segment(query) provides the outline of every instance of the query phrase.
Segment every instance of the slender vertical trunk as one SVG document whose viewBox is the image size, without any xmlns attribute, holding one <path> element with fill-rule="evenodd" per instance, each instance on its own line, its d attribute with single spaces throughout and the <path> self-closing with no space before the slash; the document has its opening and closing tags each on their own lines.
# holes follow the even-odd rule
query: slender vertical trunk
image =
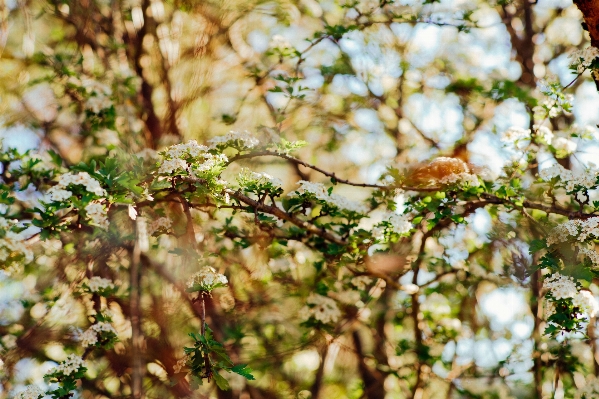
<svg viewBox="0 0 599 399">
<path fill-rule="evenodd" d="M 319 399 L 319 393 L 322 386 L 323 378 L 324 378 L 325 366 L 326 361 L 329 348 L 329 345 L 326 341 L 322 349 L 320 354 L 321 360 L 320 364 L 310 391 L 312 395 L 310 399 Z"/>
<path fill-rule="evenodd" d="M 540 270 L 536 270 L 531 277 L 531 309 L 534 319 L 534 326 L 532 335 L 533 341 L 533 369 L 534 381 L 535 397 L 540 398 L 542 397 L 542 388 L 543 378 L 541 358 L 539 349 L 541 336 L 540 325 L 542 318 L 541 314 L 542 310 L 539 306 L 541 293 Z"/>
<path fill-rule="evenodd" d="M 142 267 L 141 258 L 141 244 L 140 229 L 141 217 L 136 224 L 136 241 L 132 255 L 132 260 L 130 268 L 130 308 L 132 332 L 131 363 L 132 368 L 131 377 L 131 388 L 132 398 L 137 399 L 141 399 L 144 397 L 142 389 L 143 375 L 143 355 L 142 351 L 143 337 L 141 329 L 141 309 L 140 298 L 141 300 L 140 287 L 141 271 Z"/>
</svg>

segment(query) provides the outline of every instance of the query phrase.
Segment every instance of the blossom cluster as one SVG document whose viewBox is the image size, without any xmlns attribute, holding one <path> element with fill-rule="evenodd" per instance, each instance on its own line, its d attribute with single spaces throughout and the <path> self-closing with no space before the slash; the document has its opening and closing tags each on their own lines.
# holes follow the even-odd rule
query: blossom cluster
<svg viewBox="0 0 599 399">
<path fill-rule="evenodd" d="M 595 316 L 599 309 L 599 305 L 591 292 L 584 290 L 579 291 L 575 281 L 572 277 L 566 276 L 556 272 L 544 281 L 544 285 L 549 291 L 552 297 L 557 300 L 571 298 L 573 307 L 577 309 L 577 313 L 591 317 Z M 555 305 L 549 302 L 546 307 L 546 313 L 548 317 L 555 312 Z"/>
<path fill-rule="evenodd" d="M 445 185 L 453 184 L 457 184 L 466 185 L 472 187 L 479 187 L 480 183 L 477 175 L 465 172 L 462 173 L 450 174 L 442 178 L 438 183 Z"/>
<path fill-rule="evenodd" d="M 568 241 L 570 237 L 575 238 L 579 241 L 582 242 L 588 239 L 589 237 L 594 238 L 599 238 L 599 216 L 582 220 L 577 219 L 569 220 L 555 227 L 550 233 L 547 238 L 547 244 L 550 245 Z"/>
<path fill-rule="evenodd" d="M 590 67 L 593 62 L 599 55 L 599 49 L 592 46 L 590 46 L 584 49 L 576 51 L 569 55 L 569 57 L 571 60 L 571 66 L 577 66 L 577 72 L 580 73 L 584 72 L 584 70 Z"/>
<path fill-rule="evenodd" d="M 104 229 L 108 229 L 109 225 L 107 214 L 105 209 L 103 205 L 97 202 L 91 202 L 85 206 L 86 215 L 91 221 L 95 225 Z"/>
<path fill-rule="evenodd" d="M 214 268 L 209 266 L 205 266 L 198 272 L 193 275 L 190 279 L 187 284 L 188 290 L 193 292 L 198 291 L 209 292 L 216 288 L 226 286 L 228 283 L 227 277 L 222 274 L 218 273 Z"/>
<path fill-rule="evenodd" d="M 513 126 L 507 129 L 503 134 L 501 138 L 501 141 L 509 143 L 514 143 L 521 140 L 525 139 L 529 139 L 531 134 L 531 130 Z"/>
<path fill-rule="evenodd" d="M 336 303 L 333 299 L 314 293 L 311 293 L 306 301 L 307 305 L 300 310 L 300 316 L 302 320 L 308 320 L 311 318 L 323 323 L 336 323 L 342 315 Z"/>
<path fill-rule="evenodd" d="M 110 97 L 112 95 L 112 91 L 110 87 L 92 78 L 86 77 L 81 78 L 81 86 L 85 88 L 89 96 L 85 104 L 85 108 L 95 113 L 100 113 L 104 109 L 110 108 L 112 104 Z"/>
<path fill-rule="evenodd" d="M 594 250 L 587 248 L 583 247 L 579 247 L 579 254 L 584 256 L 590 259 L 594 266 L 599 266 L 599 254 Z"/>
<path fill-rule="evenodd" d="M 25 390 L 19 393 L 15 396 L 15 399 L 38 399 L 43 396 L 45 395 L 45 393 L 42 389 L 35 385 L 28 385 Z"/>
<path fill-rule="evenodd" d="M 109 323 L 105 322 L 100 322 L 95 324 L 94 324 L 89 328 L 80 336 L 81 344 L 85 348 L 96 345 L 100 341 L 107 339 L 111 339 L 116 337 L 117 333 L 113 326 Z"/>
<path fill-rule="evenodd" d="M 75 173 L 69 172 L 59 176 L 58 185 L 53 187 L 60 188 L 66 188 L 71 185 L 83 185 L 87 191 L 94 194 L 98 196 L 106 196 L 106 192 L 101 186 L 99 181 L 92 177 L 86 172 L 81 172 Z"/>
<path fill-rule="evenodd" d="M 167 159 L 163 161 L 157 173 L 164 174 L 171 174 L 176 171 L 186 170 L 188 166 L 187 162 L 178 158 L 173 159 Z"/>
<path fill-rule="evenodd" d="M 0 262 L 6 265 L 10 265 L 15 259 L 15 255 L 20 259 L 22 258 L 27 263 L 33 262 L 33 253 L 26 242 L 35 232 L 39 231 L 39 228 L 35 227 L 35 231 L 28 228 L 18 233 L 11 229 L 15 227 L 24 227 L 17 221 L 0 217 L 0 234 L 0 238 Z"/>
<path fill-rule="evenodd" d="M 371 283 L 373 279 L 367 276 L 358 276 L 353 278 L 352 277 L 351 284 L 357 288 L 357 289 L 362 290 L 366 289 L 367 285 Z"/>
<path fill-rule="evenodd" d="M 289 41 L 282 36 L 280 35 L 274 35 L 271 40 L 269 44 L 269 47 L 275 49 L 282 49 L 291 48 L 292 46 Z"/>
<path fill-rule="evenodd" d="M 595 187 L 597 183 L 597 176 L 599 175 L 599 171 L 593 166 L 586 170 L 579 172 L 570 171 L 557 163 L 540 171 L 539 175 L 542 180 L 548 182 L 557 177 L 557 180 L 556 186 L 565 188 L 569 192 L 575 191 L 578 188 L 582 188 L 591 189 Z"/>
<path fill-rule="evenodd" d="M 115 286 L 112 280 L 96 276 L 94 276 L 89 279 L 89 281 L 85 283 L 85 286 L 89 292 L 94 293 L 100 293 L 114 290 Z"/>
<path fill-rule="evenodd" d="M 200 173 L 205 172 L 219 172 L 220 168 L 224 167 L 228 159 L 225 154 L 216 154 L 210 153 L 208 147 L 198 144 L 194 139 L 186 143 L 177 144 L 170 147 L 160 153 L 163 159 L 158 170 L 158 174 L 163 174 L 170 175 L 176 172 L 186 172 L 193 177 L 197 177 L 196 172 Z"/>
<path fill-rule="evenodd" d="M 590 291 L 582 290 L 573 298 L 573 307 L 578 308 L 578 312 L 582 314 L 587 315 L 590 317 L 594 317 L 597 313 L 599 309 L 599 305 L 597 301 Z"/>
<path fill-rule="evenodd" d="M 393 212 L 387 212 L 383 215 L 382 222 L 378 224 L 373 228 L 372 233 L 375 238 L 379 239 L 383 237 L 385 230 L 401 235 L 404 234 L 409 233 L 413 226 L 410 220 L 410 214 L 400 214 Z"/>
<path fill-rule="evenodd" d="M 215 149 L 230 147 L 235 148 L 239 150 L 244 150 L 251 149 L 259 145 L 260 141 L 248 131 L 241 132 L 235 131 L 231 131 L 224 135 L 215 137 L 207 141 L 211 144 L 210 148 Z"/>
<path fill-rule="evenodd" d="M 259 186 L 271 185 L 275 187 L 282 187 L 283 183 L 281 180 L 266 173 L 260 172 L 254 172 L 244 167 L 239 174 L 237 179 L 240 184 L 246 185 L 250 183 Z"/>
<path fill-rule="evenodd" d="M 573 154 L 577 148 L 577 143 L 564 136 L 560 136 L 555 138 L 551 144 L 555 150 L 556 158 L 564 158 L 569 155 Z"/>
<path fill-rule="evenodd" d="M 513 126 L 506 130 L 501 137 L 501 141 L 515 144 L 521 141 L 530 140 L 534 131 L 535 141 L 546 144 L 552 144 L 553 138 L 554 136 L 552 131 L 547 126 L 539 125 L 533 125 L 532 130 L 522 128 L 517 126 Z M 574 142 L 566 139 L 569 145 Z M 558 146 L 562 146 L 561 142 L 556 145 Z"/>
<path fill-rule="evenodd" d="M 67 189 L 71 186 L 78 185 L 84 186 L 86 191 L 97 196 L 107 196 L 106 192 L 101 186 L 99 181 L 92 177 L 86 172 L 73 173 L 69 172 L 59 176 L 58 184 L 50 188 L 46 193 L 44 198 L 46 202 L 63 202 L 69 199 L 73 194 L 72 190 Z M 109 224 L 106 212 L 103 206 L 97 202 L 90 202 L 85 208 L 87 216 L 93 224 L 106 230 Z"/>
<path fill-rule="evenodd" d="M 189 156 L 193 157 L 197 157 L 201 154 L 208 151 L 208 147 L 203 145 L 199 145 L 196 140 L 191 140 L 186 143 L 182 143 L 173 145 L 163 152 L 164 155 L 170 158 L 175 159 L 183 159 Z"/>
<path fill-rule="evenodd" d="M 301 186 L 295 192 L 289 193 L 289 196 L 296 197 L 306 193 L 312 195 L 317 199 L 337 208 L 358 213 L 367 213 L 367 208 L 365 205 L 352 201 L 340 195 L 332 193 L 330 195 L 327 189 L 323 184 L 302 180 L 297 183 Z"/>
<path fill-rule="evenodd" d="M 556 299 L 573 298 L 577 295 L 578 291 L 575 282 L 573 278 L 569 276 L 565 276 L 559 273 L 555 273 L 544 281 L 544 285 L 550 292 L 552 296 Z"/>
<path fill-rule="evenodd" d="M 84 361 L 81 357 L 74 354 L 71 354 L 60 364 L 56 367 L 50 370 L 49 373 L 50 375 L 59 376 L 70 376 L 75 374 L 81 370 L 84 366 Z"/>
</svg>

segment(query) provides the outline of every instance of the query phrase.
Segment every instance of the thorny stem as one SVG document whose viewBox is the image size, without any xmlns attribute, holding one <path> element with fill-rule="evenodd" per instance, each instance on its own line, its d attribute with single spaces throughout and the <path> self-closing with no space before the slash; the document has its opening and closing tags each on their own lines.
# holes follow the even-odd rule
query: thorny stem
<svg viewBox="0 0 599 399">
<path fill-rule="evenodd" d="M 206 325 L 205 320 L 206 310 L 205 312 L 205 307 L 204 292 L 200 292 L 201 314 L 200 312 L 201 324 L 201 335 L 204 336 L 205 334 L 205 327 Z"/>
<path fill-rule="evenodd" d="M 205 337 L 206 329 L 206 325 L 205 318 L 206 320 L 205 300 L 204 296 L 206 293 L 201 290 L 199 298 L 201 305 L 201 311 L 200 315 L 201 321 L 201 335 Z M 211 364 L 208 352 L 207 350 L 204 350 L 205 375 L 209 383 L 212 376 Z"/>
<path fill-rule="evenodd" d="M 552 396 L 552 399 L 555 399 L 558 387 L 560 374 L 559 366 L 559 362 L 556 367 L 555 374 L 554 384 Z"/>
</svg>

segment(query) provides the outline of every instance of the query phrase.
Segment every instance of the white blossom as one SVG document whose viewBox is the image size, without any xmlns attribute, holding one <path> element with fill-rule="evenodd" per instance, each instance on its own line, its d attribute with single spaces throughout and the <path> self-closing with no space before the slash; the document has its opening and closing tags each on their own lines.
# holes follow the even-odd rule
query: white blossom
<svg viewBox="0 0 599 399">
<path fill-rule="evenodd" d="M 551 294 L 555 299 L 574 298 L 578 293 L 577 287 L 575 282 L 573 278 L 569 276 L 565 276 L 559 273 L 555 273 L 544 281 L 544 286 L 549 290 Z"/>
<path fill-rule="evenodd" d="M 209 171 L 217 167 L 222 165 L 228 161 L 228 158 L 223 154 L 219 154 L 215 155 L 210 153 L 205 153 L 201 155 L 203 156 L 205 160 L 197 166 L 194 167 L 194 170 L 202 172 Z"/>
<path fill-rule="evenodd" d="M 22 224 L 15 220 L 11 220 L 0 217 L 0 229 L 5 230 L 5 234 L 3 238 L 0 238 L 0 261 L 6 265 L 6 263 L 9 257 L 14 254 L 20 254 L 24 257 L 25 263 L 29 263 L 33 261 L 33 253 L 28 243 L 26 241 L 36 232 L 29 229 L 24 230 L 19 233 L 10 230 L 14 227 L 26 227 Z M 39 233 L 39 228 L 33 226 L 38 231 Z"/>
<path fill-rule="evenodd" d="M 248 131 L 241 132 L 235 131 L 231 131 L 225 135 L 214 137 L 207 142 L 211 144 L 210 148 L 214 149 L 220 146 L 229 146 L 234 143 L 240 143 L 243 149 L 250 149 L 255 147 L 259 145 L 260 141 Z"/>
<path fill-rule="evenodd" d="M 106 332 L 114 334 L 116 337 L 117 332 L 111 324 L 106 322 L 102 322 L 93 324 L 90 328 L 80 335 L 80 340 L 83 347 L 85 348 L 96 345 L 98 343 L 98 339 Z"/>
<path fill-rule="evenodd" d="M 191 288 L 199 286 L 201 291 L 210 291 L 215 288 L 228 284 L 227 277 L 222 274 L 216 272 L 214 268 L 209 266 L 205 266 L 198 272 L 193 275 L 187 283 L 187 287 Z"/>
<path fill-rule="evenodd" d="M 583 242 L 590 238 L 599 238 L 599 216 L 582 220 L 578 219 L 569 220 L 555 227 L 550 233 L 547 238 L 547 244 L 551 245 L 570 240 L 570 238 L 576 238 L 579 242 Z"/>
<path fill-rule="evenodd" d="M 201 154 L 207 152 L 209 148 L 203 145 L 199 145 L 196 140 L 191 140 L 186 143 L 176 144 L 169 147 L 164 153 L 166 155 L 171 158 L 178 158 L 182 159 L 188 156 L 197 157 Z"/>
<path fill-rule="evenodd" d="M 294 197 L 306 193 L 310 193 L 319 200 L 323 201 L 338 208 L 358 213 L 367 213 L 367 208 L 365 205 L 352 201 L 340 195 L 332 193 L 330 195 L 324 185 L 320 183 L 309 182 L 304 180 L 298 182 L 300 188 L 294 192 L 293 192 L 288 195 Z"/>
<path fill-rule="evenodd" d="M 409 283 L 411 284 L 406 284 L 401 286 L 401 290 L 411 295 L 413 295 L 419 292 L 419 286 L 415 284 L 413 284 Z"/>
<path fill-rule="evenodd" d="M 84 185 L 87 191 L 94 194 L 98 196 L 106 196 L 106 192 L 101 186 L 99 181 L 92 177 L 86 172 L 82 172 L 76 173 L 69 172 L 59 176 L 58 185 L 53 187 L 56 191 L 60 189 L 65 189 L 71 185 Z M 47 191 L 54 193 L 56 192 L 51 189 Z M 59 195 L 57 194 L 50 194 L 53 195 Z"/>
<path fill-rule="evenodd" d="M 362 290 L 366 289 L 367 285 L 371 283 L 373 279 L 367 276 L 358 276 L 353 278 L 352 277 L 351 284 L 357 288 L 357 289 Z"/>
<path fill-rule="evenodd" d="M 542 125 L 535 125 L 537 124 L 533 125 L 533 129 L 535 132 L 538 139 L 543 142 L 550 145 L 554 136 L 553 132 L 547 127 Z"/>
<path fill-rule="evenodd" d="M 577 144 L 573 141 L 565 137 L 558 137 L 553 140 L 552 145 L 556 151 L 556 155 L 558 158 L 562 158 L 575 152 L 577 148 Z"/>
<path fill-rule="evenodd" d="M 555 186 L 564 187 L 569 192 L 573 191 L 578 187 L 582 187 L 587 189 L 591 189 L 595 187 L 599 171 L 592 165 L 587 169 L 579 172 L 575 172 L 567 169 L 557 163 L 556 163 L 549 167 L 542 169 L 539 174 L 542 180 L 548 182 L 555 178 L 559 178 Z"/>
<path fill-rule="evenodd" d="M 91 78 L 87 77 L 82 77 L 80 82 L 75 78 L 71 78 L 71 83 L 84 87 L 89 96 L 85 103 L 85 108 L 95 113 L 99 113 L 103 110 L 111 107 L 112 103 L 110 96 L 112 95 L 112 91 L 110 87 Z"/>
<path fill-rule="evenodd" d="M 176 159 L 164 160 L 162 163 L 158 171 L 159 174 L 171 174 L 176 171 L 186 170 L 188 166 L 187 162 L 178 158 L 174 158 Z"/>
<path fill-rule="evenodd" d="M 461 173 L 456 173 L 450 174 L 442 178 L 439 182 L 441 184 L 453 184 L 458 183 L 472 187 L 478 187 L 480 184 L 477 175 L 465 172 Z"/>
<path fill-rule="evenodd" d="M 513 126 L 507 129 L 503 134 L 500 141 L 511 143 L 515 142 L 522 139 L 526 139 L 530 138 L 531 133 L 530 129 L 525 129 L 518 127 Z"/>
<path fill-rule="evenodd" d="M 8 334 L 4 336 L 0 340 L 3 347 L 9 350 L 15 348 L 17 345 L 17 339 L 16 335 Z"/>
<path fill-rule="evenodd" d="M 109 225 L 107 213 L 102 204 L 95 202 L 90 202 L 85 208 L 86 213 L 88 218 L 90 219 L 93 224 L 104 229 L 107 229 Z"/>
<path fill-rule="evenodd" d="M 47 202 L 60 202 L 68 200 L 73 194 L 71 191 L 67 190 L 64 189 L 59 186 L 54 186 L 49 189 L 46 193 L 46 198 L 45 198 Z"/>
<path fill-rule="evenodd" d="M 105 290 L 111 290 L 115 288 L 115 286 L 112 280 L 104 278 L 97 276 L 93 276 L 86 284 L 90 292 L 94 293 Z"/>
<path fill-rule="evenodd" d="M 589 258 L 593 264 L 595 266 L 599 266 L 599 254 L 594 250 L 583 247 L 579 247 L 579 254 L 580 254 Z"/>
<path fill-rule="evenodd" d="M 115 145 L 119 145 L 120 143 L 119 135 L 116 131 L 108 129 L 99 130 L 95 135 L 99 145 L 104 146 Z"/>
<path fill-rule="evenodd" d="M 85 103 L 85 108 L 91 111 L 96 114 L 101 112 L 102 110 L 110 108 L 112 104 L 110 97 L 103 95 L 99 94 L 99 95 L 92 96 L 87 99 Z"/>
<path fill-rule="evenodd" d="M 378 225 L 371 229 L 371 231 L 372 237 L 378 240 L 380 240 L 384 238 L 384 236 L 385 228 L 382 226 L 378 226 Z"/>
<path fill-rule="evenodd" d="M 269 44 L 269 47 L 275 49 L 282 49 L 291 48 L 292 46 L 288 40 L 286 39 L 281 35 L 274 35 L 271 40 Z"/>
<path fill-rule="evenodd" d="M 312 292 L 306 300 L 307 305 L 300 310 L 300 316 L 302 320 L 306 320 L 313 318 L 325 324 L 337 322 L 341 316 L 341 313 L 336 302 L 332 299 Z"/>
<path fill-rule="evenodd" d="M 238 182 L 243 185 L 249 183 L 253 183 L 259 186 L 262 185 L 270 184 L 276 187 L 282 187 L 283 181 L 266 173 L 254 172 L 246 168 L 242 168 L 241 172 L 239 174 L 238 178 Z"/>
<path fill-rule="evenodd" d="M 582 290 L 574 296 L 573 301 L 573 306 L 578 308 L 580 313 L 589 317 L 594 317 L 599 309 L 599 305 L 597 301 L 590 291 Z"/>
<path fill-rule="evenodd" d="M 84 365 L 84 361 L 81 357 L 74 354 L 71 354 L 61 363 L 56 367 L 50 370 L 48 374 L 61 374 L 65 376 L 69 376 L 79 371 Z"/>
<path fill-rule="evenodd" d="M 573 52 L 567 57 L 571 59 L 571 65 L 577 67 L 577 72 L 580 73 L 584 72 L 584 70 L 590 66 L 597 57 L 599 57 L 599 49 L 589 46 L 589 47 Z"/>
<path fill-rule="evenodd" d="M 15 396 L 15 399 L 39 399 L 40 397 L 45 395 L 45 393 L 42 389 L 35 385 L 28 385 L 25 390 L 19 393 Z"/>
<path fill-rule="evenodd" d="M 400 234 L 405 234 L 409 232 L 413 228 L 413 224 L 411 223 L 409 214 L 400 214 L 393 212 L 386 212 L 383 216 L 383 222 L 387 222 L 390 226 L 390 230 L 395 233 Z"/>
</svg>

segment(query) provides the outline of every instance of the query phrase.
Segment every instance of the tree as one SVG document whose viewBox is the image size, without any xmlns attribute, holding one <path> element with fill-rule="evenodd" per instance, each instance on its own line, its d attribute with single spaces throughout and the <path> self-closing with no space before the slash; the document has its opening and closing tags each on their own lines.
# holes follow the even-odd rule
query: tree
<svg viewBox="0 0 599 399">
<path fill-rule="evenodd" d="M 0 193 L 0 336 L 2 396 L 22 398 L 116 397 L 321 398 L 495 398 L 596 397 L 599 393 L 596 331 L 599 221 L 599 173 L 592 161 L 597 150 L 596 71 L 599 67 L 597 8 L 592 2 L 458 1 L 234 2 L 138 0 L 29 1 L 3 2 L 0 13 L 2 143 Z"/>
</svg>

